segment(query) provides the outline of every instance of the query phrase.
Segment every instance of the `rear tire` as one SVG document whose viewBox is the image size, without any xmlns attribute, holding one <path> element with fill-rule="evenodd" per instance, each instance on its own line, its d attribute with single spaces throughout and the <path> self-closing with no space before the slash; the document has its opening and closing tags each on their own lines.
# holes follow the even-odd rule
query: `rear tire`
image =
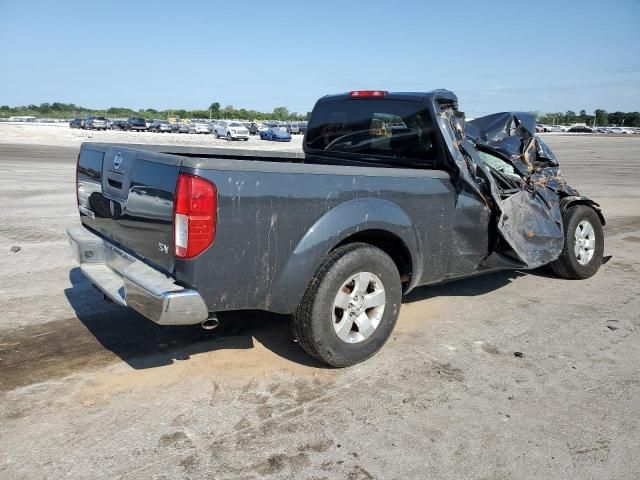
<svg viewBox="0 0 640 480">
<path fill-rule="evenodd" d="M 569 279 L 585 279 L 594 275 L 602 264 L 604 249 L 604 232 L 600 218 L 593 208 L 583 205 L 577 205 L 566 210 L 563 215 L 565 238 L 563 250 L 559 258 L 550 264 L 552 271 L 558 276 Z"/>
<path fill-rule="evenodd" d="M 294 337 L 307 353 L 330 366 L 345 367 L 357 364 L 373 356 L 386 342 L 394 329 L 399 313 L 402 297 L 401 279 L 395 263 L 384 251 L 364 243 L 353 243 L 341 247 L 330 253 L 311 280 L 303 297 L 292 318 L 292 329 Z"/>
</svg>

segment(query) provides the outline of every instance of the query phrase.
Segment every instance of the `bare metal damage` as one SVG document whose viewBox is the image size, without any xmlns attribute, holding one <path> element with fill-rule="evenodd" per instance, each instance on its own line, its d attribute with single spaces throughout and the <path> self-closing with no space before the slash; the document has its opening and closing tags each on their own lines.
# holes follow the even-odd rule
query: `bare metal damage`
<svg viewBox="0 0 640 480">
<path fill-rule="evenodd" d="M 562 252 L 564 241 L 562 210 L 572 203 L 585 203 L 593 206 L 602 215 L 597 204 L 586 197 L 580 197 L 578 192 L 567 184 L 562 176 L 556 157 L 542 139 L 535 135 L 535 118 L 529 114 L 517 112 L 498 113 L 465 122 L 463 113 L 457 111 L 455 101 L 440 104 L 438 120 L 453 159 L 459 190 L 470 190 L 483 199 L 492 216 L 491 220 L 495 234 L 489 249 L 490 253 L 483 263 L 485 267 L 534 268 L 544 265 L 556 259 Z"/>
</svg>

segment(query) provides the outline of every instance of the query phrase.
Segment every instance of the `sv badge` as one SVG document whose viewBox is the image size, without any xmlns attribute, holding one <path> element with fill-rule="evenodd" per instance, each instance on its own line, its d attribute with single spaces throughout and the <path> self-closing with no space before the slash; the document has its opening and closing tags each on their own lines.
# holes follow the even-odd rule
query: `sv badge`
<svg viewBox="0 0 640 480">
<path fill-rule="evenodd" d="M 158 246 L 159 251 L 165 254 L 168 254 L 169 252 L 169 246 L 160 242 L 159 241 Z"/>
</svg>

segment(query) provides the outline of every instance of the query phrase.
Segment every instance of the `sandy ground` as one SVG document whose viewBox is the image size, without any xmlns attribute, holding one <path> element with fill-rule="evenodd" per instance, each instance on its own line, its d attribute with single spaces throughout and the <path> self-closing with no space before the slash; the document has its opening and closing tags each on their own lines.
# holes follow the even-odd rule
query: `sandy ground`
<svg viewBox="0 0 640 480">
<path fill-rule="evenodd" d="M 582 282 L 556 279 L 544 269 L 528 273 L 508 272 L 417 290 L 405 299 L 396 332 L 382 351 L 368 362 L 349 369 L 327 369 L 304 354 L 290 339 L 287 317 L 248 311 L 228 316 L 222 328 L 209 333 L 197 327 L 159 327 L 128 310 L 103 303 L 101 295 L 88 284 L 69 257 L 64 230 L 78 221 L 74 193 L 74 163 L 79 143 L 86 140 L 110 141 L 121 132 L 93 132 L 91 140 L 74 136 L 86 134 L 56 126 L 17 131 L 0 124 L 0 256 L 0 479 L 76 478 L 218 478 L 400 479 L 419 478 L 503 478 L 629 479 L 640 477 L 640 338 L 640 136 L 626 138 L 553 136 L 548 139 L 573 187 L 601 202 L 608 220 L 606 254 L 614 256 L 595 277 Z M 60 134 L 53 134 L 57 147 L 42 146 L 54 127 Z M 145 140 L 169 135 L 121 133 Z M 182 135 L 183 141 L 208 142 L 213 138 Z"/>
</svg>

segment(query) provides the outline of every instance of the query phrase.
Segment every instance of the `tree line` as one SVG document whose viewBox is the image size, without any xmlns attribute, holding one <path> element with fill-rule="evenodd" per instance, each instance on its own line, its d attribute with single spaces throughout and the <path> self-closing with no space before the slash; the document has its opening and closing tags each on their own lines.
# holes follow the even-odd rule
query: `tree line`
<svg viewBox="0 0 640 480">
<path fill-rule="evenodd" d="M 88 115 L 102 116 L 110 118 L 139 117 L 147 119 L 164 119 L 173 118 L 188 119 L 201 118 L 255 120 L 289 120 L 300 121 L 307 120 L 310 113 L 302 114 L 291 112 L 285 107 L 277 107 L 271 112 L 262 112 L 242 108 L 237 109 L 230 105 L 223 107 L 217 102 L 213 102 L 208 109 L 197 109 L 193 110 L 181 109 L 175 109 L 157 110 L 152 108 L 135 110 L 124 107 L 113 107 L 106 109 L 96 109 L 88 108 L 69 103 L 54 102 L 37 105 L 32 104 L 24 106 L 11 107 L 7 105 L 0 106 L 0 117 L 19 116 L 31 116 L 47 118 L 63 118 L 82 117 Z"/>
<path fill-rule="evenodd" d="M 244 108 L 236 109 L 231 104 L 224 107 L 218 102 L 212 102 L 208 109 L 197 109 L 193 110 L 177 109 L 156 110 L 151 108 L 135 110 L 123 107 L 113 107 L 106 109 L 92 109 L 69 103 L 55 102 L 13 107 L 6 105 L 0 106 L 0 117 L 19 116 L 30 116 L 52 118 L 63 118 L 80 117 L 88 115 L 104 116 L 110 118 L 139 117 L 147 119 L 159 119 L 178 118 L 185 119 L 202 118 L 256 120 L 287 120 L 302 121 L 308 119 L 310 112 L 299 114 L 290 111 L 285 107 L 277 107 L 271 112 L 261 112 Z M 573 111 L 550 113 L 531 112 L 539 123 L 554 125 L 571 125 L 575 123 L 584 123 L 588 125 L 607 126 L 619 126 L 640 127 L 640 112 L 624 112 L 618 111 L 609 113 L 602 109 L 595 109 L 593 116 L 582 109 L 578 114 Z"/>
<path fill-rule="evenodd" d="M 572 111 L 552 113 L 546 113 L 532 112 L 539 123 L 551 125 L 571 125 L 577 123 L 583 123 L 590 126 L 617 126 L 640 127 L 640 112 L 624 112 L 618 111 L 609 113 L 602 109 L 596 109 L 593 115 L 587 114 L 586 110 L 582 110 L 577 114 Z"/>
</svg>

